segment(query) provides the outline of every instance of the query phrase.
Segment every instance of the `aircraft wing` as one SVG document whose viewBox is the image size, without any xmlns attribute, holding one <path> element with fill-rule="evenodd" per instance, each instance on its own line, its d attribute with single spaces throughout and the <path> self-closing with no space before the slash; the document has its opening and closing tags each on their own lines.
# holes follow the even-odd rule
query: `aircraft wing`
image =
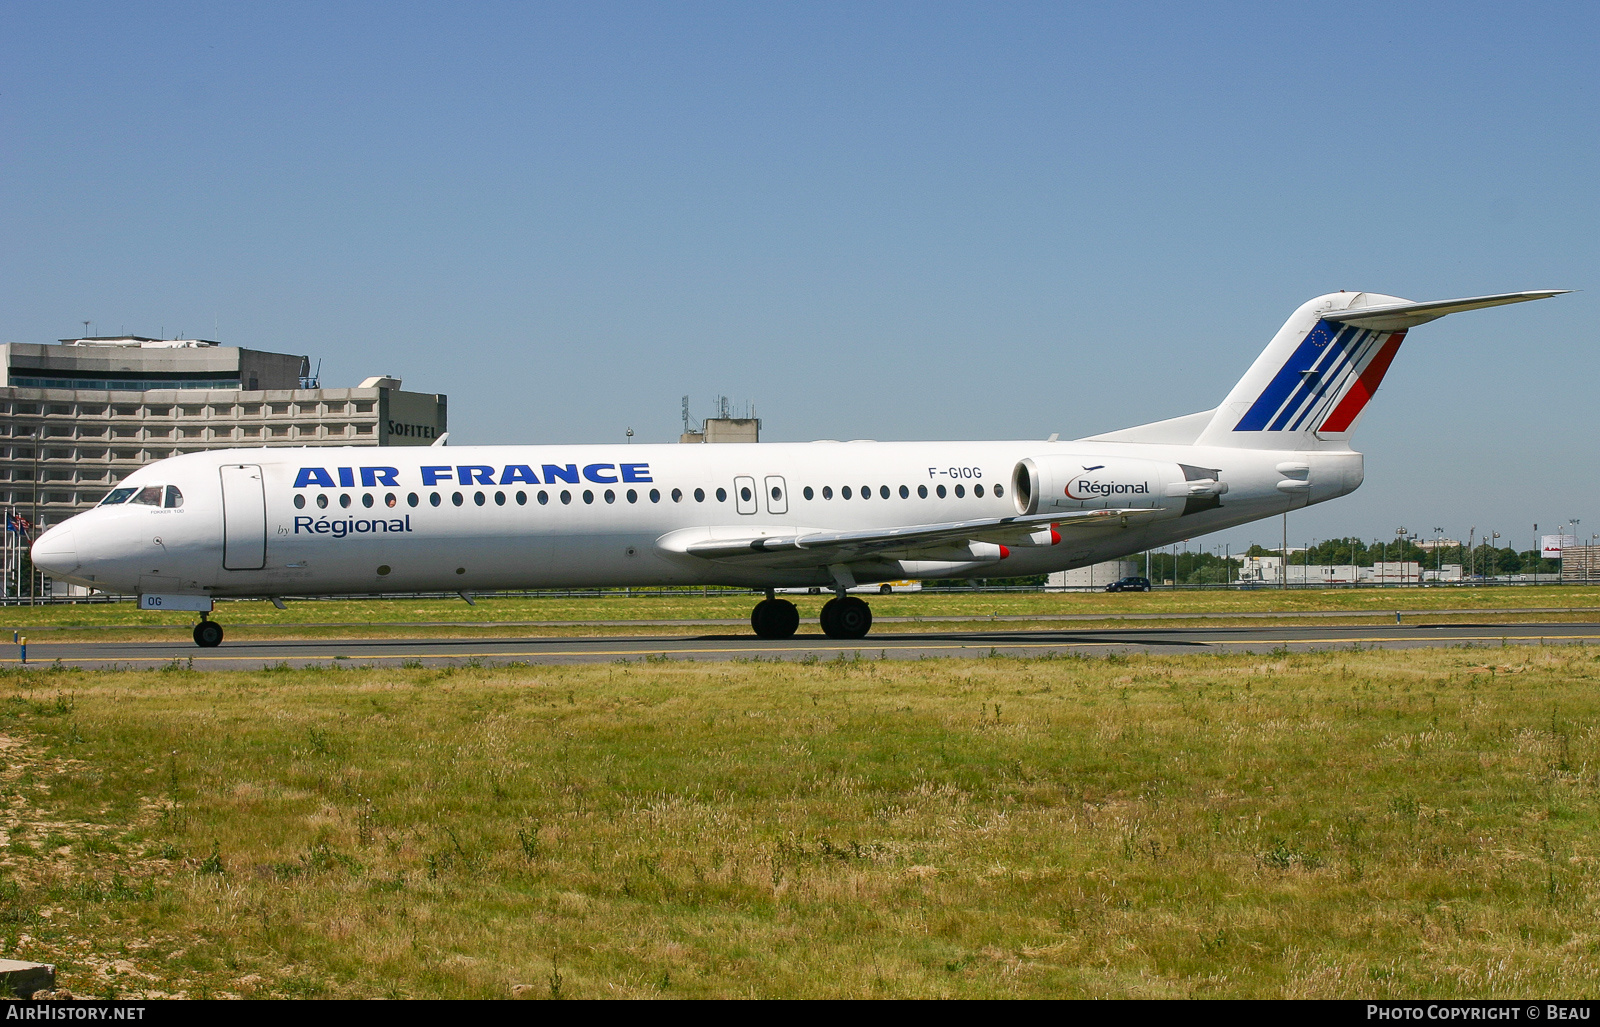
<svg viewBox="0 0 1600 1027">
<path fill-rule="evenodd" d="M 670 533 L 657 541 L 663 549 L 713 560 L 729 560 L 788 565 L 847 563 L 892 551 L 936 550 L 943 547 L 975 541 L 1008 545 L 1039 544 L 1031 541 L 1042 532 L 1125 527 L 1130 519 L 1143 519 L 1163 512 L 1155 509 L 1135 508 L 1076 511 L 849 531 L 780 531 L 763 535 L 708 535 L 716 529 L 695 529 Z"/>
</svg>

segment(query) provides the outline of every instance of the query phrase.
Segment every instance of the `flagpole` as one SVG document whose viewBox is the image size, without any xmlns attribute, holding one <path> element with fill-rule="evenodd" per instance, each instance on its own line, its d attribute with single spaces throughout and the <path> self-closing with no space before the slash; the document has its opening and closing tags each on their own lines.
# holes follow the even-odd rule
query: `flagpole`
<svg viewBox="0 0 1600 1027">
<path fill-rule="evenodd" d="M 7 572 L 8 579 L 6 590 L 13 602 L 21 597 L 21 568 L 17 540 L 19 528 L 15 506 L 8 509 L 6 524 Z"/>
</svg>

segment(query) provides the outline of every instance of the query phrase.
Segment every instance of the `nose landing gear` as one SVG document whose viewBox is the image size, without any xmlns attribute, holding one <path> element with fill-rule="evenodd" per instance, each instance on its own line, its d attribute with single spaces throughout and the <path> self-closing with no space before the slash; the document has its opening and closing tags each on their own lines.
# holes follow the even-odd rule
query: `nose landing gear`
<svg viewBox="0 0 1600 1027">
<path fill-rule="evenodd" d="M 223 639 L 224 633 L 222 626 L 216 622 L 210 621 L 207 614 L 201 612 L 201 621 L 193 628 L 193 638 L 196 645 L 205 648 L 217 647 Z"/>
</svg>

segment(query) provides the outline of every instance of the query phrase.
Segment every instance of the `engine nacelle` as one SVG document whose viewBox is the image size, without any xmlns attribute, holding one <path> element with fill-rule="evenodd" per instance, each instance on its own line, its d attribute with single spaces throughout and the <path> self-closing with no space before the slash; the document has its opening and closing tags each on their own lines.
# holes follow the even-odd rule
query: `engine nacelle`
<svg viewBox="0 0 1600 1027">
<path fill-rule="evenodd" d="M 1191 496 L 1209 495 L 1214 506 L 1218 495 L 1226 491 L 1226 484 L 1216 480 L 1217 471 L 1166 462 L 1135 459 L 1061 455 L 1023 458 L 1016 466 L 1012 478 L 1012 492 L 1018 512 L 1023 515 L 1082 509 L 1137 508 L 1166 510 L 1175 516 L 1183 512 Z"/>
</svg>

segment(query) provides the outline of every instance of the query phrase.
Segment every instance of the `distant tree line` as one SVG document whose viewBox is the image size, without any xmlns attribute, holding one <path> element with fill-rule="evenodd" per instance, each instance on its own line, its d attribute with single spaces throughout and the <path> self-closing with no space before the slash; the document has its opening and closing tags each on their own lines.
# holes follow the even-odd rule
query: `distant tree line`
<svg viewBox="0 0 1600 1027">
<path fill-rule="evenodd" d="M 1379 561 L 1414 561 L 1429 570 L 1447 564 L 1460 564 L 1466 574 L 1482 576 L 1525 574 L 1556 575 L 1560 568 L 1559 560 L 1542 558 L 1537 550 L 1518 551 L 1511 547 L 1496 548 L 1487 542 L 1475 544 L 1469 551 L 1465 545 L 1447 546 L 1428 551 L 1406 539 L 1370 542 L 1361 538 L 1348 537 L 1321 541 L 1304 551 L 1290 554 L 1291 564 L 1372 566 Z M 1247 556 L 1276 556 L 1278 551 L 1254 544 L 1247 552 Z"/>
<path fill-rule="evenodd" d="M 1175 555 L 1169 551 L 1158 551 L 1131 558 L 1139 568 L 1136 573 L 1158 583 L 1174 581 L 1180 584 L 1221 584 L 1237 579 L 1241 562 L 1239 558 L 1226 559 L 1213 553 L 1200 550 L 1180 551 Z"/>
<path fill-rule="evenodd" d="M 1288 554 L 1291 565 L 1330 566 L 1335 565 L 1374 566 L 1379 562 L 1414 562 L 1429 570 L 1448 564 L 1461 564 L 1464 575 L 1488 577 L 1519 574 L 1559 575 L 1560 560 L 1542 558 L 1536 550 L 1518 551 L 1511 547 L 1494 548 L 1490 543 L 1480 543 L 1469 549 L 1461 544 L 1427 551 L 1409 540 L 1369 541 L 1354 536 L 1321 541 L 1309 548 Z M 1279 550 L 1253 544 L 1244 554 L 1225 557 L 1203 549 L 1157 551 L 1128 558 L 1138 567 L 1135 572 L 1156 582 L 1174 581 L 1180 584 L 1216 584 L 1237 580 L 1243 557 L 1279 556 Z"/>
<path fill-rule="evenodd" d="M 1541 558 L 1537 550 L 1518 551 L 1510 547 L 1494 548 L 1490 543 L 1480 543 L 1469 549 L 1462 545 L 1426 550 L 1409 540 L 1369 541 L 1354 536 L 1321 541 L 1305 550 L 1290 553 L 1290 564 L 1316 566 L 1345 565 L 1371 567 L 1380 562 L 1416 562 L 1429 571 L 1446 564 L 1460 564 L 1465 575 L 1488 577 L 1519 574 L 1559 575 L 1560 560 Z M 1126 558 L 1135 565 L 1134 573 L 1159 584 L 1169 581 L 1189 585 L 1222 584 L 1237 580 L 1243 557 L 1279 556 L 1278 550 L 1252 544 L 1244 554 L 1226 557 L 1200 549 L 1143 553 Z M 927 582 L 930 587 L 993 586 L 1034 586 L 1046 584 L 1047 574 L 1013 578 L 935 580 Z"/>
</svg>

